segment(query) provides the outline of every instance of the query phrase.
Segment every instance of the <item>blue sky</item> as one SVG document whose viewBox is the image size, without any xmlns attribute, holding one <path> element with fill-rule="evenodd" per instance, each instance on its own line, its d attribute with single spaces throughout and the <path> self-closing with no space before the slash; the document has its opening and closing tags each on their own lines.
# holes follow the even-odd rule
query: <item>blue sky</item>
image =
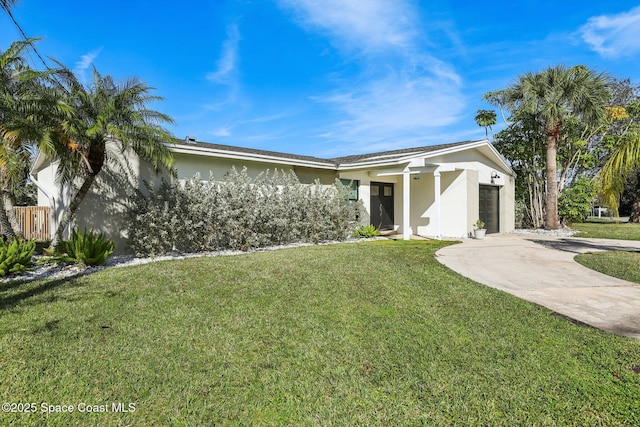
<svg viewBox="0 0 640 427">
<path fill-rule="evenodd" d="M 44 38 L 36 45 L 42 55 L 54 57 L 86 78 L 91 76 L 90 64 L 120 80 L 136 77 L 156 88 L 156 93 L 166 99 L 155 108 L 172 116 L 178 124 L 169 128 L 179 139 L 191 134 L 201 141 L 324 157 L 328 157 L 485 138 L 473 118 L 479 108 L 493 108 L 480 100 L 485 92 L 504 88 L 524 72 L 541 70 L 549 66 L 581 64 L 640 84 L 640 5 L 633 1 L 581 1 L 513 0 L 509 1 L 343 0 L 224 0 L 168 2 L 144 0 L 79 1 L 19 0 L 13 14 L 28 36 Z M 0 50 L 21 36 L 7 17 L 0 12 Z"/>
</svg>

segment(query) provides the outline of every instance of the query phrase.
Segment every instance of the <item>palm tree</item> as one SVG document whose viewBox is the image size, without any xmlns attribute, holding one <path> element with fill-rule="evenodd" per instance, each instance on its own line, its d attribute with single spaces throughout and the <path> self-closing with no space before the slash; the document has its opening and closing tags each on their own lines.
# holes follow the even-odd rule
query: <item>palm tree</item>
<svg viewBox="0 0 640 427">
<path fill-rule="evenodd" d="M 39 85 L 42 74 L 27 67 L 24 57 L 24 50 L 31 45 L 35 39 L 30 39 L 23 42 L 15 42 L 6 50 L 0 53 L 0 141 L 1 145 L 0 150 L 0 222 L 4 234 L 10 238 L 21 237 L 23 233 L 13 210 L 14 200 L 14 191 L 17 185 L 17 181 L 23 180 L 25 175 L 26 159 L 29 155 L 27 147 L 30 143 L 15 132 L 22 126 L 17 123 L 27 123 L 26 118 L 36 111 L 35 107 L 38 103 L 34 102 L 36 89 Z"/>
<path fill-rule="evenodd" d="M 612 151 L 596 178 L 600 188 L 602 202 L 618 215 L 619 199 L 627 180 L 640 166 L 640 101 L 633 101 L 625 107 L 613 107 L 608 110 L 613 121 L 623 124 L 618 143 Z M 640 222 L 640 189 L 638 187 L 629 222 Z"/>
<path fill-rule="evenodd" d="M 53 129 L 51 140 L 55 140 L 57 147 L 67 147 L 57 153 L 59 163 L 58 178 L 62 183 L 73 185 L 70 203 L 60 220 L 50 246 L 55 247 L 61 239 L 64 231 L 74 216 L 102 169 L 108 156 L 107 144 L 112 143 L 122 151 L 131 150 L 152 164 L 157 172 L 163 168 L 170 170 L 173 162 L 173 157 L 166 144 L 172 144 L 174 140 L 172 135 L 161 125 L 165 123 L 174 124 L 173 120 L 168 116 L 148 108 L 149 104 L 162 99 L 150 94 L 151 87 L 135 79 L 116 84 L 110 76 L 102 76 L 94 67 L 92 84 L 84 86 L 73 73 L 66 69 L 58 75 L 63 89 L 61 95 L 66 103 L 66 111 L 57 128 Z"/>
<path fill-rule="evenodd" d="M 512 114 L 520 112 L 530 113 L 540 118 L 544 124 L 544 130 L 546 137 L 546 162 L 545 229 L 560 229 L 557 210 L 558 192 L 556 154 L 562 131 L 565 118 L 572 115 L 587 123 L 598 123 L 606 117 L 607 112 L 606 108 L 610 95 L 608 88 L 610 79 L 604 74 L 598 74 L 584 66 L 576 66 L 569 68 L 561 66 L 551 67 L 539 73 L 527 73 L 520 77 L 518 81 L 505 89 L 485 94 L 483 99 L 508 111 Z"/>
<path fill-rule="evenodd" d="M 496 118 L 497 120 L 496 112 L 492 110 L 487 110 L 479 109 L 474 119 L 479 126 L 485 128 L 486 137 L 488 140 L 488 130 L 491 130 L 492 135 L 492 139 L 496 140 L 492 128 L 497 122 Z"/>
</svg>

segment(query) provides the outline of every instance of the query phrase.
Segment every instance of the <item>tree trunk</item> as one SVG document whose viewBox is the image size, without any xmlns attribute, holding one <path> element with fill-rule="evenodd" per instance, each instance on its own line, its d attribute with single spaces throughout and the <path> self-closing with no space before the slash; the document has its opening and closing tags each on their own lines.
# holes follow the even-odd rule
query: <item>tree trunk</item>
<svg viewBox="0 0 640 427">
<path fill-rule="evenodd" d="M 555 132 L 547 135 L 546 166 L 546 184 L 547 188 L 545 204 L 545 229 L 552 230 L 560 229 L 560 224 L 558 218 L 558 195 L 557 172 L 557 139 Z"/>
<path fill-rule="evenodd" d="M 630 224 L 631 223 L 640 223 L 640 187 L 636 192 L 636 196 L 634 201 L 632 207 L 629 219 Z"/>
<path fill-rule="evenodd" d="M 100 136 L 97 139 L 92 141 L 86 156 L 87 165 L 85 167 L 86 177 L 78 191 L 73 195 L 69 206 L 64 213 L 58 224 L 56 231 L 50 244 L 50 249 L 54 250 L 62 239 L 64 231 L 70 223 L 82 202 L 88 193 L 98 174 L 103 167 L 106 155 L 106 143 Z"/>
<path fill-rule="evenodd" d="M 49 249 L 54 250 L 62 239 L 64 231 L 70 223 L 83 200 L 88 193 L 91 186 L 95 180 L 96 176 L 97 175 L 91 174 L 87 176 L 79 190 L 73 195 L 70 205 L 64 213 L 58 224 L 57 228 L 50 244 Z"/>
<path fill-rule="evenodd" d="M 5 207 L 4 203 L 0 203 L 1 204 L 0 209 L 0 226 L 2 229 L 2 235 L 7 237 L 9 239 L 15 239 L 16 237 L 8 217 Z"/>
<path fill-rule="evenodd" d="M 3 192 L 2 196 L 3 200 L 4 210 L 5 211 L 12 230 L 15 237 L 22 239 L 24 239 L 24 232 L 22 229 L 13 209 L 14 205 L 14 199 L 11 194 L 6 193 L 8 192 Z"/>
</svg>

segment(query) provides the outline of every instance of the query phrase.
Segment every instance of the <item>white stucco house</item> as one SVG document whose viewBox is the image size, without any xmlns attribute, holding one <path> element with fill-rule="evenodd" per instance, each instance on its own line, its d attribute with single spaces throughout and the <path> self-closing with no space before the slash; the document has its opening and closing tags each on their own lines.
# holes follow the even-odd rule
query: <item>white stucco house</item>
<svg viewBox="0 0 640 427">
<path fill-rule="evenodd" d="M 206 179 L 212 173 L 214 177 L 222 177 L 233 167 L 239 169 L 246 167 L 250 175 L 276 169 L 295 172 L 302 183 L 312 183 L 317 179 L 330 186 L 337 178 L 352 186 L 353 197 L 362 201 L 370 217 L 370 223 L 381 229 L 395 231 L 407 240 L 413 235 L 437 238 L 467 238 L 473 230 L 473 224 L 479 219 L 485 222 L 488 233 L 508 232 L 514 229 L 514 202 L 515 174 L 506 161 L 487 140 L 470 141 L 389 151 L 327 159 L 201 142 L 188 138 L 169 147 L 175 158 L 174 166 L 178 179 L 192 178 L 197 172 Z M 120 248 L 126 247 L 127 233 L 126 202 L 125 197 L 127 185 L 143 188 L 142 180 L 160 182 L 149 166 L 133 155 L 124 156 L 112 154 L 108 163 L 78 212 L 74 225 L 106 232 Z M 39 190 L 38 205 L 51 207 L 52 231 L 68 203 L 70 189 L 62 187 L 55 180 L 56 165 L 39 154 L 32 168 L 31 175 Z"/>
</svg>

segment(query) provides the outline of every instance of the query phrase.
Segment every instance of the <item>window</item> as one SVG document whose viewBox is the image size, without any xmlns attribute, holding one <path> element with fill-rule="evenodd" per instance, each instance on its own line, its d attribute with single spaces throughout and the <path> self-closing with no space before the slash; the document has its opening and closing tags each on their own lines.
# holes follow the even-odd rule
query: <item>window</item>
<svg viewBox="0 0 640 427">
<path fill-rule="evenodd" d="M 359 180 L 341 179 L 341 183 L 345 186 L 349 188 L 350 190 L 349 200 L 353 201 L 357 201 L 358 199 L 358 194 Z"/>
</svg>

